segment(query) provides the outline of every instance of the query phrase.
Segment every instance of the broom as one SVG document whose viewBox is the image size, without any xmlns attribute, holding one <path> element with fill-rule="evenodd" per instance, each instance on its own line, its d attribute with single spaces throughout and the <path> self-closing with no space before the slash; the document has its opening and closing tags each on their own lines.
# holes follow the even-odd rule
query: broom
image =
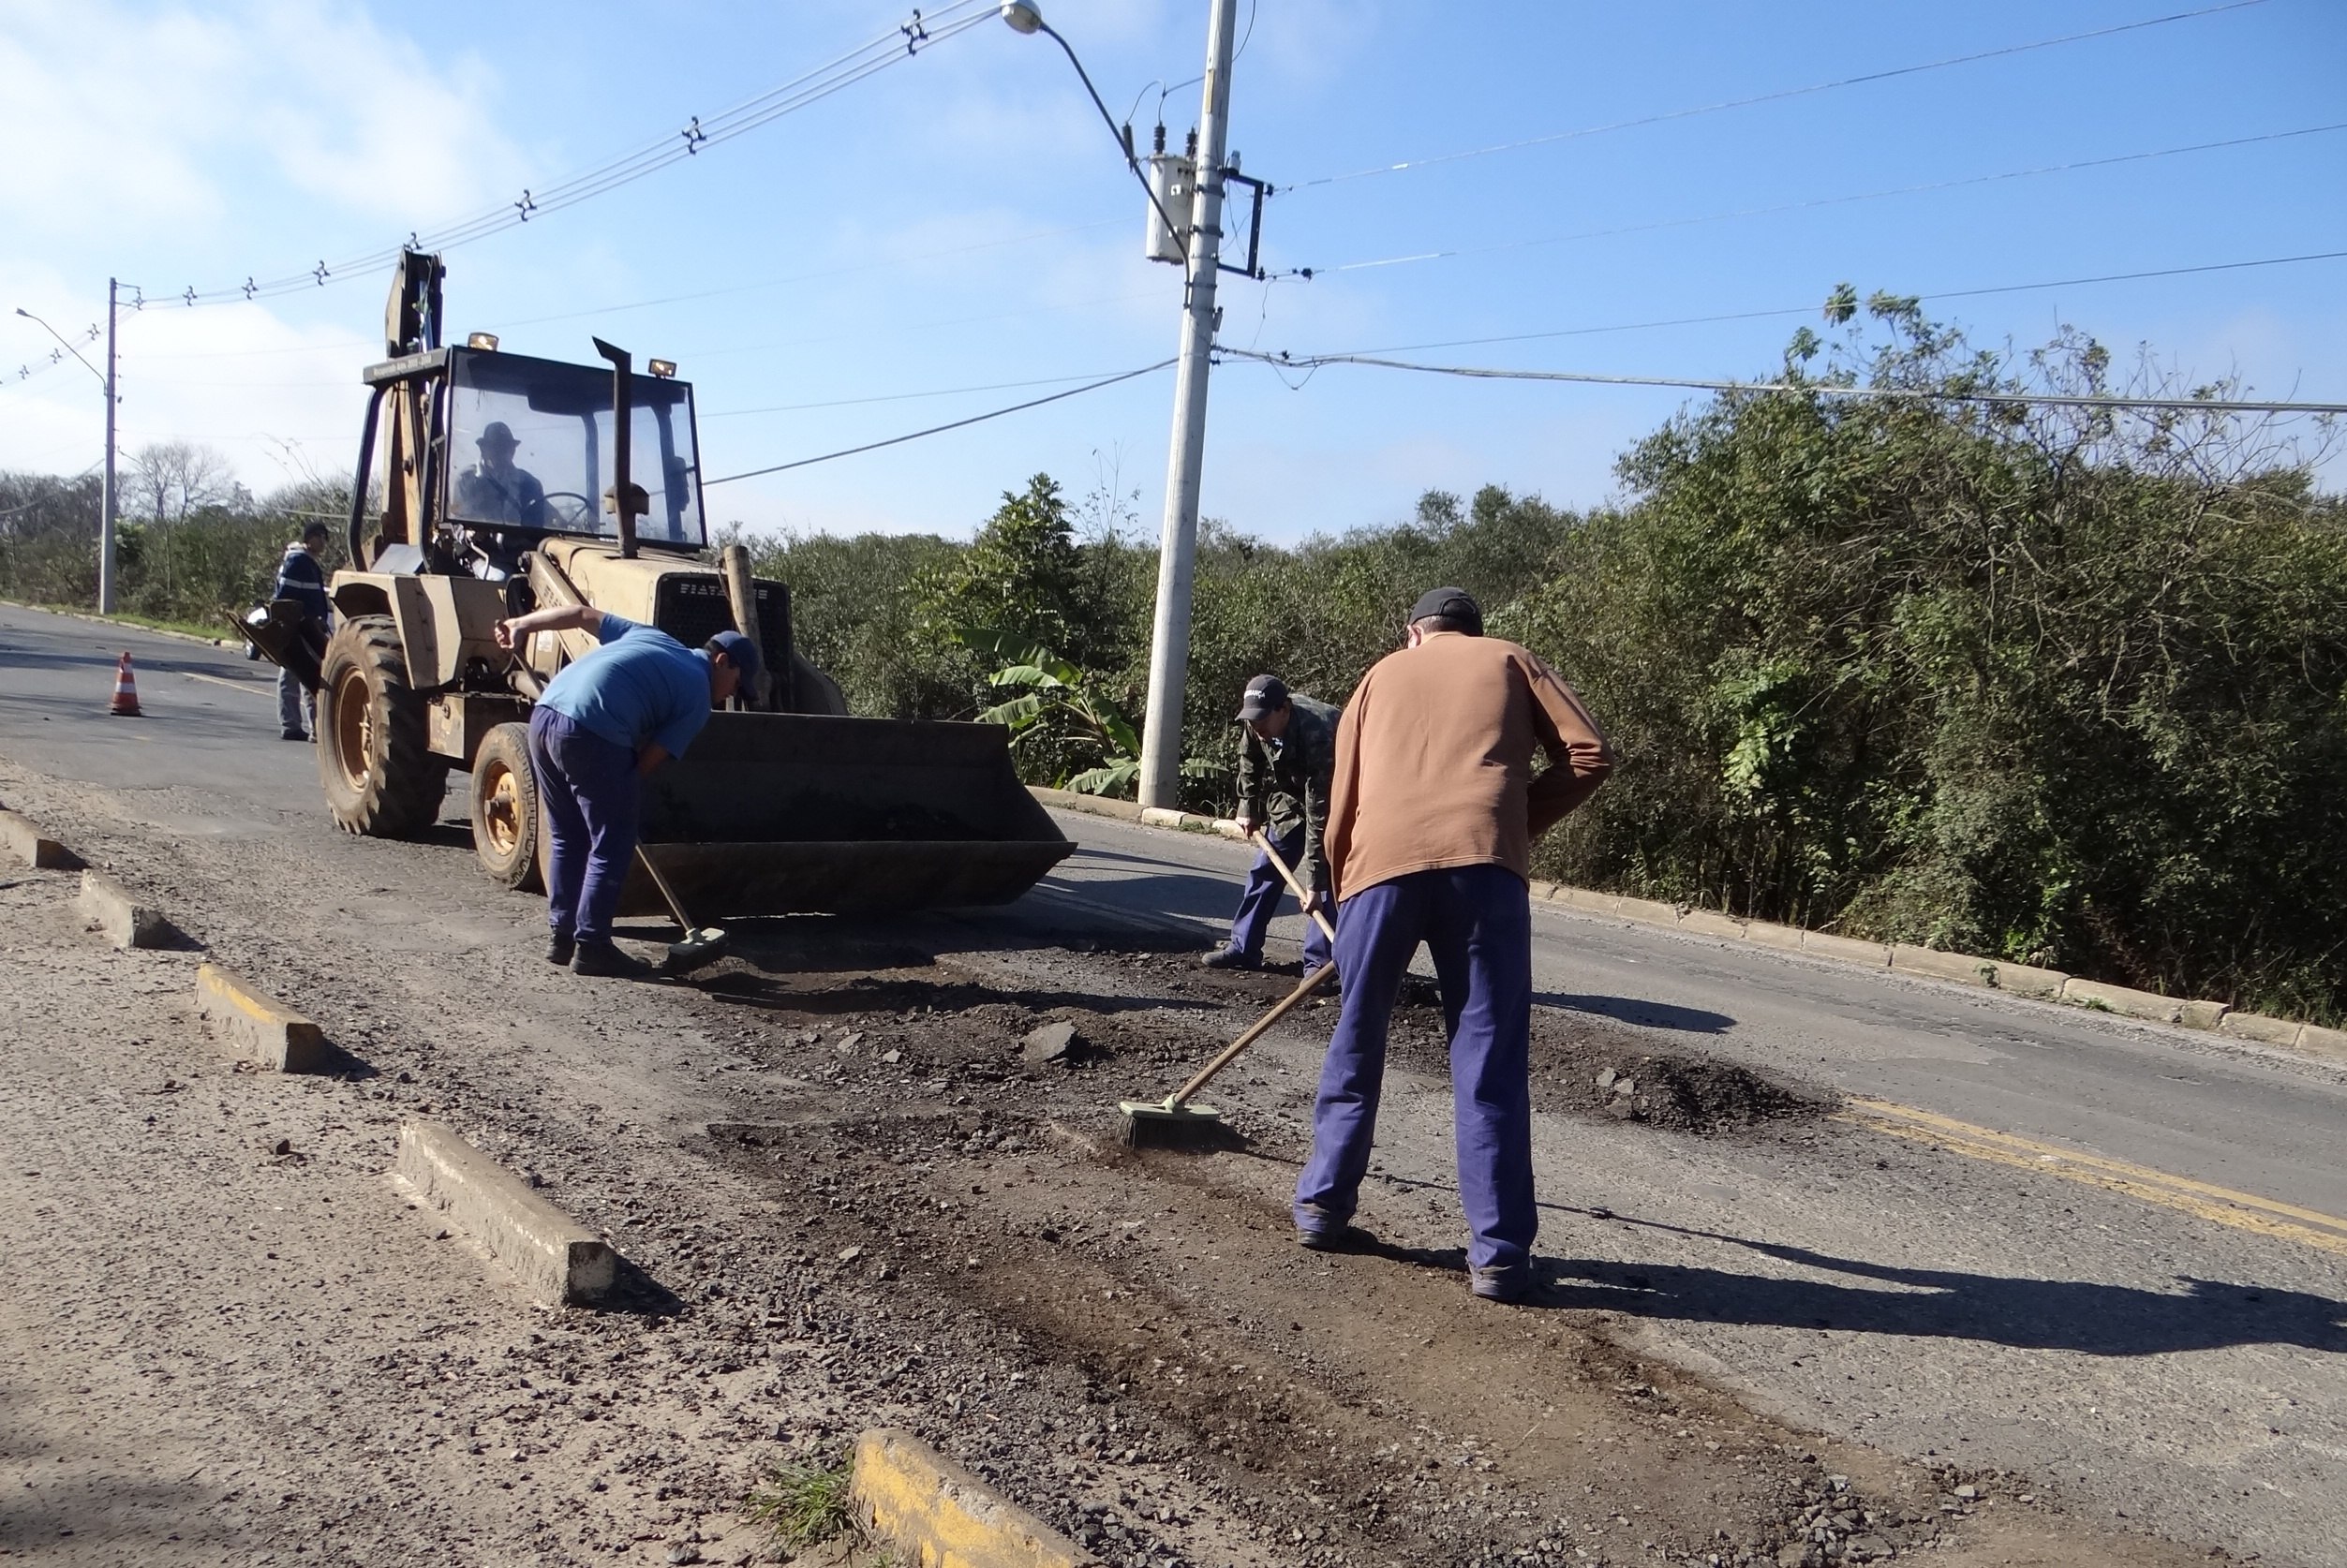
<svg viewBox="0 0 2347 1568">
<path fill-rule="evenodd" d="M 1132 1147 L 1195 1147 L 1216 1139 L 1223 1125 L 1222 1113 L 1211 1107 L 1189 1103 L 1193 1096 L 1282 1018 L 1318 989 L 1337 971 L 1331 963 L 1304 976 L 1298 986 L 1163 1102 L 1120 1102 L 1122 1142 Z M 1257 829 L 1250 835 L 1333 946 L 1334 927 L 1310 899 L 1270 840 Z"/>
</svg>

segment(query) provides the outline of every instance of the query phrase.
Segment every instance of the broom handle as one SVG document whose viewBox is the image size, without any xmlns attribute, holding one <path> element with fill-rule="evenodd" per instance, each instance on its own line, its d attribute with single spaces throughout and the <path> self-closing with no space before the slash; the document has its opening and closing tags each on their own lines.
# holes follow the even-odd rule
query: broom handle
<svg viewBox="0 0 2347 1568">
<path fill-rule="evenodd" d="M 1333 975 L 1334 966 L 1323 966 L 1302 979 L 1294 990 L 1271 1008 L 1255 1024 L 1202 1068 L 1198 1072 L 1169 1098 L 1167 1106 L 1178 1107 L 1186 1102 L 1258 1038 Z"/>
<path fill-rule="evenodd" d="M 653 858 L 640 842 L 636 849 L 637 856 L 654 880 L 658 889 L 676 921 L 684 936 L 690 939 L 696 928 L 689 919 L 683 907 Z"/>
<path fill-rule="evenodd" d="M 1315 905 L 1313 898 L 1300 885 L 1275 848 L 1260 828 L 1251 829 L 1250 837 L 1276 868 L 1288 888 L 1331 944 L 1335 942 L 1335 931 L 1333 925 Z"/>
</svg>

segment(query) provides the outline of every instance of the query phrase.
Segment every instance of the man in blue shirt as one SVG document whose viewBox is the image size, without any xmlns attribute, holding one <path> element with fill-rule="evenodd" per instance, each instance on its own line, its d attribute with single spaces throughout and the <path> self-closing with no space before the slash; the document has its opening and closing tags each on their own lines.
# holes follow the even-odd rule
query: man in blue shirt
<svg viewBox="0 0 2347 1568">
<path fill-rule="evenodd" d="M 495 636 L 500 648 L 515 649 L 533 632 L 579 629 L 594 632 L 602 645 L 558 672 L 538 700 L 530 722 L 531 756 L 547 834 L 548 959 L 584 975 L 631 976 L 645 967 L 619 952 L 611 939 L 610 924 L 638 841 L 639 778 L 671 757 L 680 757 L 706 723 L 712 708 L 727 702 L 761 669 L 758 647 L 737 630 L 723 631 L 696 651 L 658 630 L 585 605 L 542 609 L 498 623 Z"/>
</svg>

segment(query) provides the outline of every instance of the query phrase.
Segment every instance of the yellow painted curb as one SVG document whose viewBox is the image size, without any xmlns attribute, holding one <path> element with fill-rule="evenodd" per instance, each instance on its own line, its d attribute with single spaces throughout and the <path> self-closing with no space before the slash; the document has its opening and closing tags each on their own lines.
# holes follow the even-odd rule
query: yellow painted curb
<svg viewBox="0 0 2347 1568">
<path fill-rule="evenodd" d="M 1096 1568 L 1097 1560 L 1020 1506 L 1000 1497 L 973 1475 L 904 1431 L 873 1427 L 859 1435 L 850 1492 L 857 1522 L 868 1533 L 907 1554 L 908 1568 Z"/>
<path fill-rule="evenodd" d="M 327 1046 L 319 1027 L 223 968 L 208 963 L 199 965 L 195 984 L 197 1010 L 260 1065 L 279 1072 L 301 1072 L 319 1071 L 326 1067 Z"/>
<path fill-rule="evenodd" d="M 1982 1127 L 1894 1102 L 1851 1097 L 1835 1119 L 1855 1123 L 1880 1133 L 1935 1146 L 1953 1153 L 2120 1193 L 2231 1227 L 2347 1256 L 2347 1219 L 2138 1165 Z"/>
</svg>

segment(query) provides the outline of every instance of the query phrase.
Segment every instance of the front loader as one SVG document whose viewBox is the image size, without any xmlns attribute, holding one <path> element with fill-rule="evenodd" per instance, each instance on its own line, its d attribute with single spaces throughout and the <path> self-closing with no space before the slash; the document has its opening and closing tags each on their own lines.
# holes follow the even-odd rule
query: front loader
<svg viewBox="0 0 2347 1568">
<path fill-rule="evenodd" d="M 442 268 L 437 256 L 405 253 L 386 313 L 387 359 L 363 373 L 372 394 L 361 441 L 348 539 L 352 565 L 329 585 L 337 623 L 319 655 L 281 604 L 256 611 L 241 627 L 249 642 L 317 691 L 318 769 L 333 820 L 355 835 L 414 837 L 438 820 L 451 769 L 467 773 L 473 847 L 486 872 L 511 888 L 542 886 L 543 841 L 527 728 L 531 704 L 560 668 L 597 646 L 589 632 L 538 633 L 512 653 L 497 647 L 496 622 L 542 605 L 584 604 L 662 629 L 692 648 L 727 628 L 752 637 L 765 656 L 765 689 L 712 718 L 687 753 L 645 778 L 642 842 L 681 903 L 702 921 L 793 912 L 871 912 L 1009 902 L 1074 850 L 1016 777 L 999 725 L 849 717 L 839 687 L 794 650 L 788 587 L 751 576 L 746 550 L 707 551 L 691 388 L 658 359 L 638 375 L 626 352 L 596 339 L 603 368 L 501 353 L 489 334 L 440 346 Z M 639 869 L 622 897 L 623 913 L 667 908 Z M 382 510 L 370 529 L 367 502 L 380 455 Z"/>
</svg>

